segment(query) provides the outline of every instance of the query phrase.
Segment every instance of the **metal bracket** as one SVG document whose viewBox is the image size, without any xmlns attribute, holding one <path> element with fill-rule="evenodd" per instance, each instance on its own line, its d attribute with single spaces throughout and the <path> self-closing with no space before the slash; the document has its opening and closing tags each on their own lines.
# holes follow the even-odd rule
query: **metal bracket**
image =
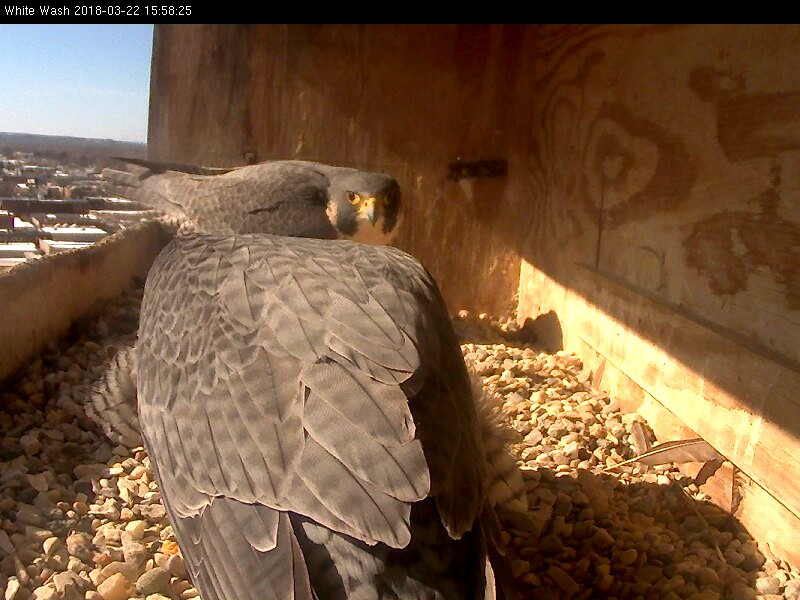
<svg viewBox="0 0 800 600">
<path fill-rule="evenodd" d="M 455 181 L 466 178 L 506 176 L 508 171 L 507 161 L 503 159 L 484 160 L 474 161 L 463 161 L 459 159 L 449 165 L 449 170 L 448 179 Z"/>
</svg>

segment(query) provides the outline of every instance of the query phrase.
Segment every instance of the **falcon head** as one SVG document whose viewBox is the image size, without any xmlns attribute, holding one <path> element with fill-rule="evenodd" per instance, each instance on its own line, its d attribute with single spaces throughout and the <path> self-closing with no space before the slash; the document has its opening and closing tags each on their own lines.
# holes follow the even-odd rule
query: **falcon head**
<svg viewBox="0 0 800 600">
<path fill-rule="evenodd" d="M 389 244 L 396 234 L 400 216 L 400 190 L 398 184 L 394 178 L 386 174 L 348 170 L 348 172 L 333 178 L 330 185 L 327 212 L 328 217 L 341 238 L 369 244 L 382 245 Z"/>
</svg>

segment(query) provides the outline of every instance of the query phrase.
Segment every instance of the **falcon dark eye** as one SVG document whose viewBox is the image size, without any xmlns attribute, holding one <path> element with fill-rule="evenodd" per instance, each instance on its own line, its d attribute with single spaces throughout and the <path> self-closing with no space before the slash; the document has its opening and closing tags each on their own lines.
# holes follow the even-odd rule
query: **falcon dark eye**
<svg viewBox="0 0 800 600">
<path fill-rule="evenodd" d="M 359 203 L 360 199 L 358 195 L 358 194 L 351 192 L 347 192 L 347 196 L 350 203 L 354 205 Z"/>
</svg>

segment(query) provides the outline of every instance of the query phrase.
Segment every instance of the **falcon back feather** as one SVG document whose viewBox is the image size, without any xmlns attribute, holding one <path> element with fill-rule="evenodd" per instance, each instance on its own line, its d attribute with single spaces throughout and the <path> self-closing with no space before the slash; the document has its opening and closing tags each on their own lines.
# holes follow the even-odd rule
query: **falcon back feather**
<svg viewBox="0 0 800 600">
<path fill-rule="evenodd" d="M 155 261 L 146 283 L 137 348 L 141 428 L 178 541 L 205 600 L 308 597 L 309 587 L 319 600 L 360 597 L 405 599 L 482 600 L 496 597 L 487 552 L 488 506 L 483 485 L 486 472 L 477 415 L 464 362 L 443 301 L 430 275 L 412 258 L 396 249 L 343 242 L 275 237 L 191 235 L 173 240 Z"/>
</svg>

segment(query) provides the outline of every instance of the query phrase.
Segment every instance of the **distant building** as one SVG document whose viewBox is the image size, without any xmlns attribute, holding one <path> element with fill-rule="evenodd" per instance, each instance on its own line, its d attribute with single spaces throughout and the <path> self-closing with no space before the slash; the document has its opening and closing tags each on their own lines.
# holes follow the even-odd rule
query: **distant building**
<svg viewBox="0 0 800 600">
<path fill-rule="evenodd" d="M 34 165 L 25 165 L 20 168 L 21 174 L 30 177 L 48 177 L 52 176 L 55 172 L 55 167 L 51 167 Z"/>
<path fill-rule="evenodd" d="M 45 188 L 46 192 L 45 193 L 46 198 L 51 199 L 63 199 L 65 196 L 65 192 L 64 187 L 57 185 L 47 184 Z"/>
<path fill-rule="evenodd" d="M 91 196 L 102 196 L 103 194 L 102 186 L 100 181 L 84 180 L 64 186 L 64 198 L 76 199 L 77 198 L 85 198 Z"/>
</svg>

